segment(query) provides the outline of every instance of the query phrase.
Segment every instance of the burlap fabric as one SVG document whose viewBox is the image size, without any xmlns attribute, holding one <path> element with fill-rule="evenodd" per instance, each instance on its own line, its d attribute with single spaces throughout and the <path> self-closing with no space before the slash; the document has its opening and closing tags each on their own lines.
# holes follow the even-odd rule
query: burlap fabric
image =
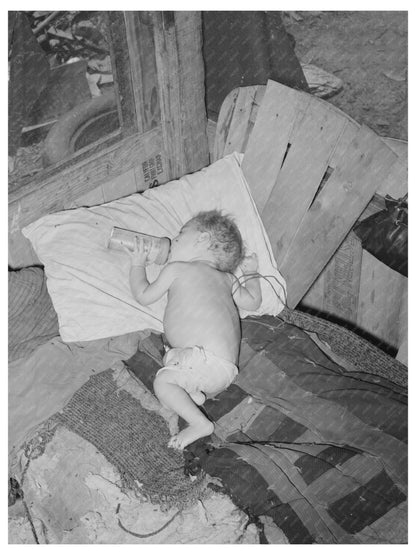
<svg viewBox="0 0 416 555">
<path fill-rule="evenodd" d="M 53 433 L 49 433 L 47 439 L 43 432 L 48 430 L 54 432 L 58 426 L 64 426 L 94 445 L 117 470 L 120 474 L 123 489 L 134 490 L 148 500 L 166 507 L 183 507 L 199 498 L 205 488 L 204 473 L 190 477 L 184 473 L 184 456 L 181 452 L 168 448 L 169 432 L 167 424 L 160 415 L 143 407 L 138 399 L 119 387 L 114 378 L 114 371 L 109 369 L 93 376 L 75 393 L 64 409 L 49 419 L 25 450 L 30 459 L 41 455 L 47 442 L 51 440 Z M 38 449 L 37 436 L 43 437 L 42 450 Z"/>
</svg>

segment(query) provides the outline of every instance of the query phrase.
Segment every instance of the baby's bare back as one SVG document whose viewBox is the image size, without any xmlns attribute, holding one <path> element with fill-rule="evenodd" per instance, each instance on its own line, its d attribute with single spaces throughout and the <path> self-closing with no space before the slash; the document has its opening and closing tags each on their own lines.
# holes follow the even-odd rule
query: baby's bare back
<svg viewBox="0 0 416 555">
<path fill-rule="evenodd" d="M 170 288 L 168 295 L 168 302 L 164 318 L 164 326 L 165 334 L 171 346 L 180 348 L 201 346 L 219 356 L 236 363 L 238 356 L 241 336 L 239 315 L 231 294 L 231 281 L 230 276 L 211 267 L 201 262 L 180 262 L 178 276 Z"/>
</svg>

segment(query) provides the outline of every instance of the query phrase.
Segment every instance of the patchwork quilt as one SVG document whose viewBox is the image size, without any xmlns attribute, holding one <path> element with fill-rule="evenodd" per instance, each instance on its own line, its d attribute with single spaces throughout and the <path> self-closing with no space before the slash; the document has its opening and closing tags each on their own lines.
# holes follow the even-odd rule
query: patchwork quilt
<svg viewBox="0 0 416 555">
<path fill-rule="evenodd" d="M 407 397 L 406 388 L 378 375 L 347 369 L 331 360 L 303 330 L 276 317 L 264 316 L 245 319 L 242 324 L 243 334 L 238 377 L 228 390 L 205 403 L 204 410 L 216 424 L 214 435 L 189 445 L 187 450 L 188 472 L 197 473 L 201 469 L 219 480 L 234 502 L 256 521 L 265 522 L 282 530 L 291 544 L 367 543 L 407 543 Z M 154 376 L 160 366 L 162 347 L 160 336 L 153 335 L 142 342 L 137 353 L 125 364 L 150 390 Z"/>
</svg>

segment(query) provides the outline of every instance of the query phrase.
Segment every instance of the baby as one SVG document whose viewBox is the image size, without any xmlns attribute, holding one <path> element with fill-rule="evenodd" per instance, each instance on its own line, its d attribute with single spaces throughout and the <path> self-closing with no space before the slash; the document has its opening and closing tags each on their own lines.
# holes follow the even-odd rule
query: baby
<svg viewBox="0 0 416 555">
<path fill-rule="evenodd" d="M 256 253 L 244 258 L 242 238 L 237 227 L 231 219 L 214 210 L 200 213 L 185 224 L 177 237 L 172 240 L 168 262 L 156 280 L 151 283 L 147 280 L 145 268 L 147 255 L 143 242 L 137 239 L 134 251 L 129 251 L 131 256 L 130 283 L 134 297 L 142 305 L 152 304 L 167 293 L 168 301 L 164 316 L 164 331 L 171 348 L 164 357 L 164 367 L 157 373 L 154 383 L 154 391 L 162 405 L 173 411 L 184 419 L 189 426 L 172 436 L 169 442 L 170 447 L 181 449 L 200 438 L 213 433 L 214 425 L 197 406 L 204 403 L 206 397 L 213 397 L 224 390 L 231 384 L 238 372 L 237 365 L 241 336 L 240 321 L 237 307 L 249 310 L 256 310 L 261 304 L 261 293 L 259 280 L 256 274 L 258 263 Z M 240 263 L 244 275 L 241 286 L 233 273 Z"/>
</svg>

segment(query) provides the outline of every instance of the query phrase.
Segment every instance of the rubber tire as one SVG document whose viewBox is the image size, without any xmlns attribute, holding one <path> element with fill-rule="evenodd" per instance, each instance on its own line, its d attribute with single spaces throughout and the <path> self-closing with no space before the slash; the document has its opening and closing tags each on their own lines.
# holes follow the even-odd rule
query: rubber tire
<svg viewBox="0 0 416 555">
<path fill-rule="evenodd" d="M 44 167 L 54 164 L 68 157 L 74 153 L 74 149 L 72 137 L 77 131 L 81 127 L 89 120 L 103 113 L 116 110 L 116 99 L 114 93 L 93 98 L 78 105 L 60 118 L 50 130 L 45 139 L 42 159 Z"/>
</svg>

